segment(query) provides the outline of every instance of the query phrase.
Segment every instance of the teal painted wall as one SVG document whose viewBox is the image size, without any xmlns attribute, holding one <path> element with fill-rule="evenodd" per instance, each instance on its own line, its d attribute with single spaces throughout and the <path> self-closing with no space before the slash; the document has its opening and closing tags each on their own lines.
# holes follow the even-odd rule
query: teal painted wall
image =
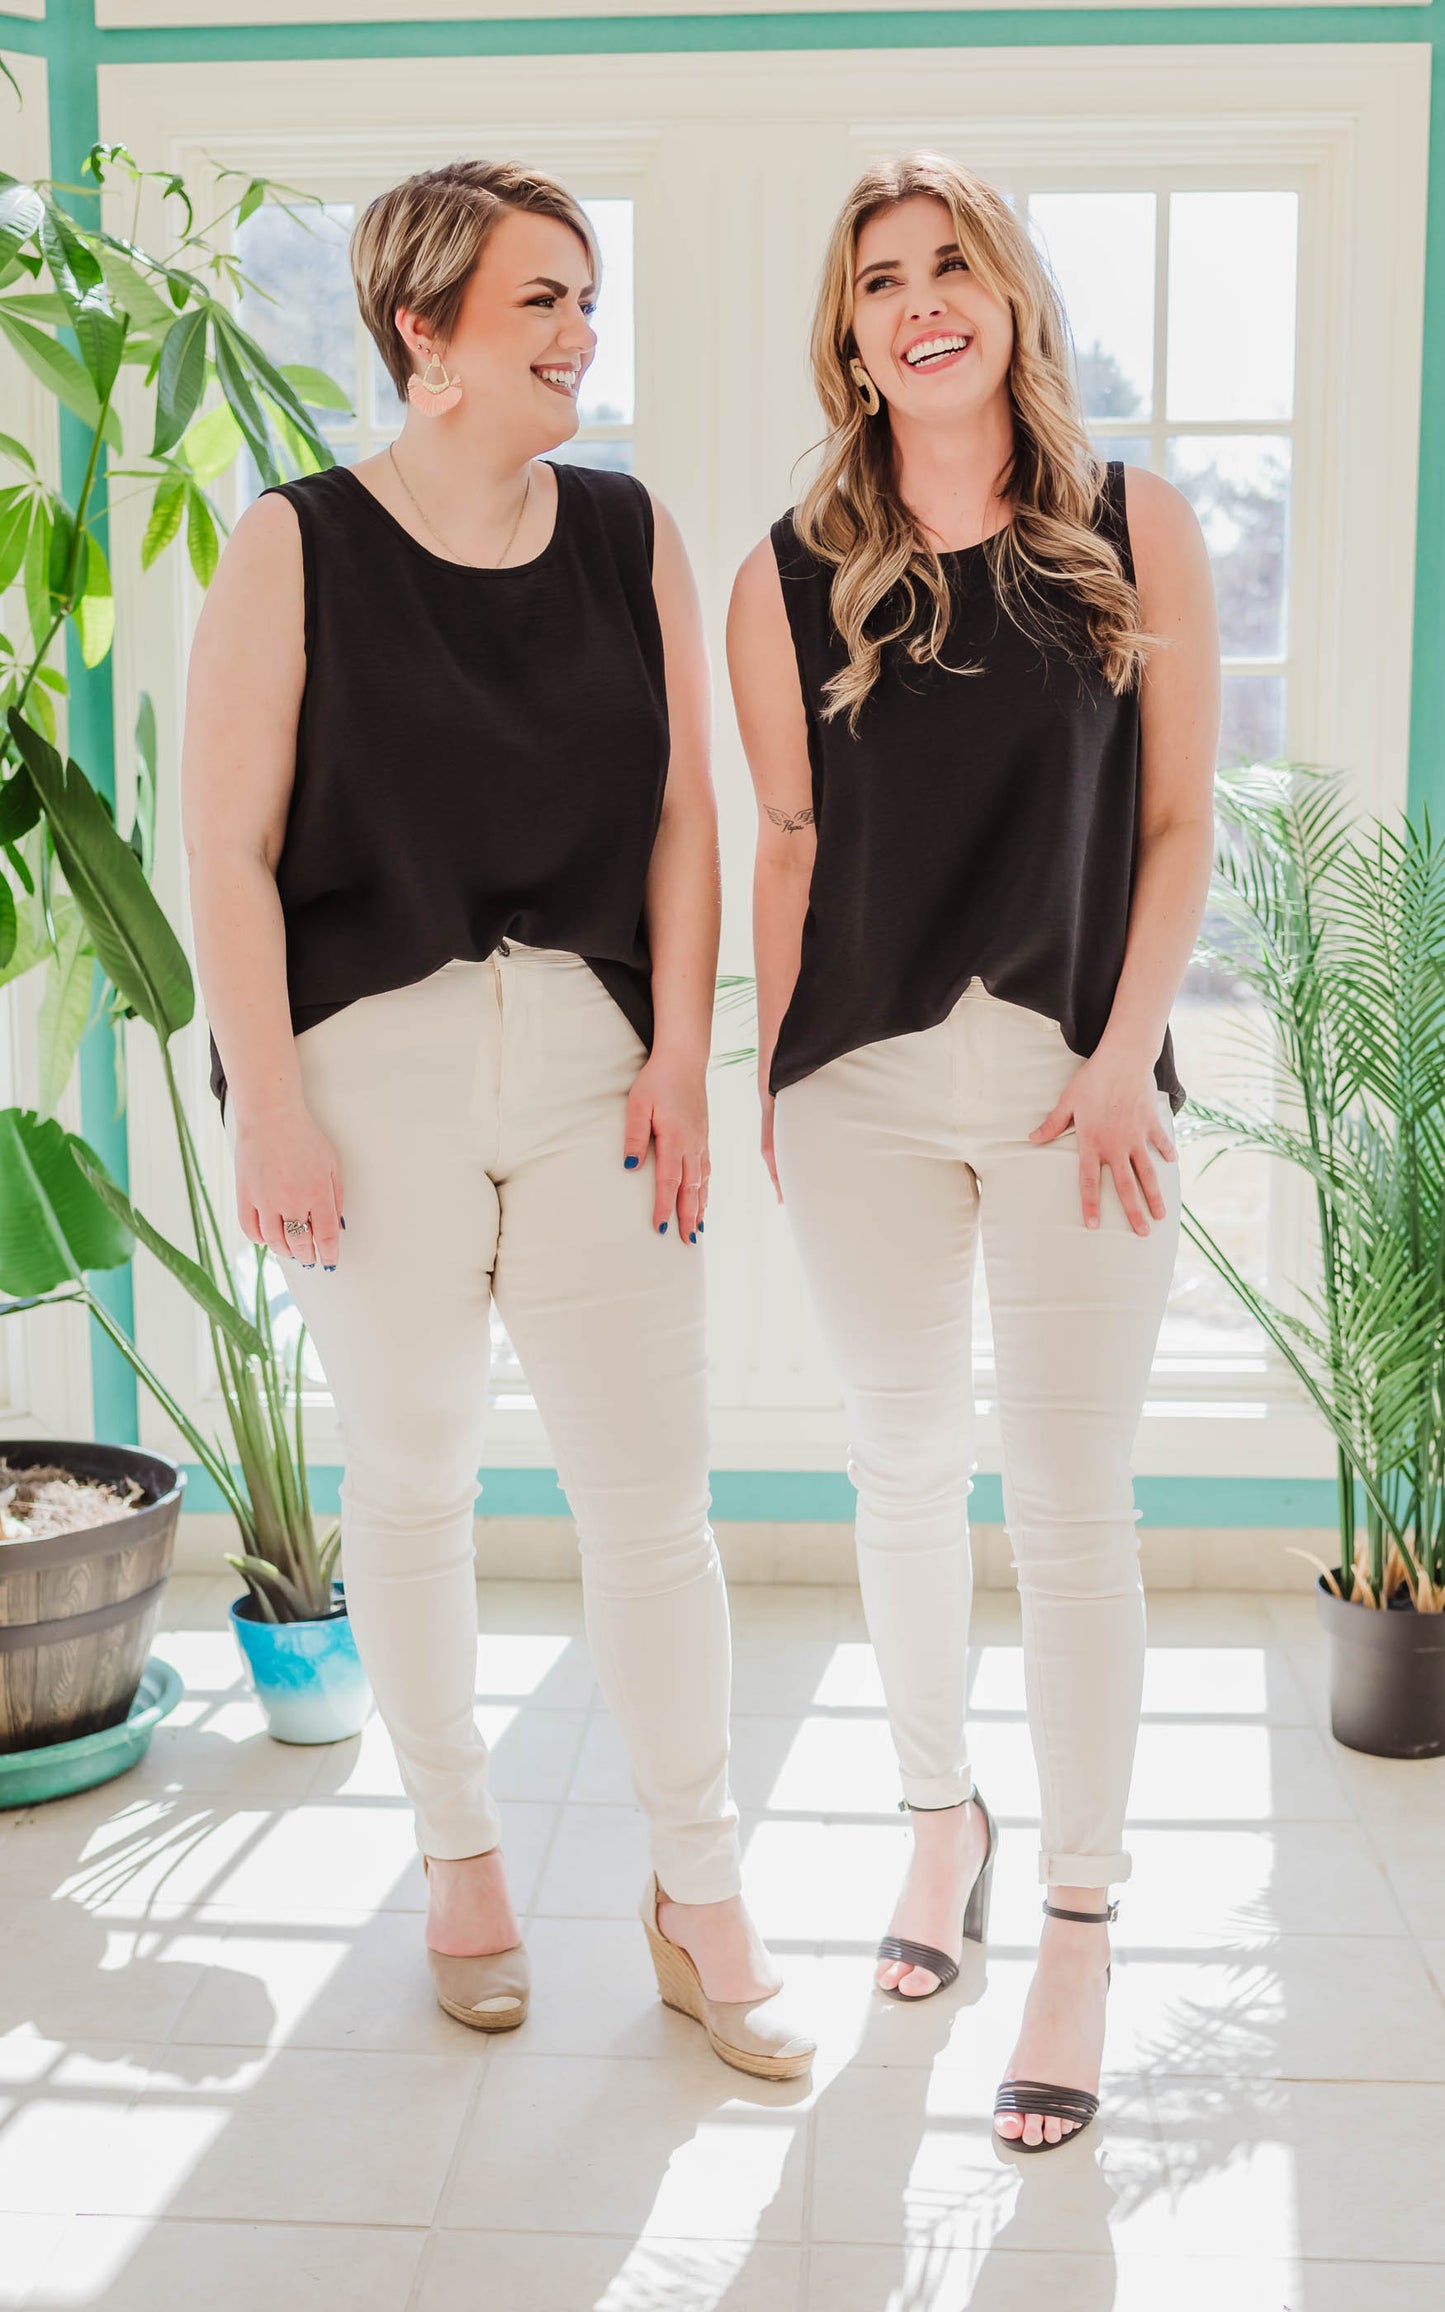
<svg viewBox="0 0 1445 2312">
<path fill-rule="evenodd" d="M 1140 1476 L 1134 1480 L 1135 1499 L 1144 1528 L 1335 1528 L 1336 1490 L 1333 1480 Z M 856 1496 L 842 1471 L 722 1470 L 711 1473 L 712 1517 L 719 1522 L 852 1523 Z M 500 1467 L 481 1470 L 480 1512 L 493 1517 L 566 1517 L 571 1514 L 553 1469 Z M 974 1480 L 969 1513 L 976 1524 L 1004 1523 L 1000 1477 L 981 1473 Z M 223 1512 L 225 1504 L 202 1469 L 187 1465 L 186 1512 Z M 333 1514 L 338 1507 L 339 1467 L 323 1466 L 310 1470 L 311 1493 L 317 1514 Z"/>
<path fill-rule="evenodd" d="M 1445 0 L 1422 7 L 913 11 L 889 8 L 858 14 L 759 12 L 754 15 L 485 21 L 425 22 L 422 12 L 393 23 L 180 28 L 100 31 L 95 26 L 93 0 L 51 0 L 43 24 L 0 13 L 0 44 L 50 59 L 52 168 L 59 177 L 73 174 L 96 131 L 95 73 L 102 64 L 347 57 L 808 50 L 924 47 L 1175 46 L 1199 43 L 1429 43 L 1434 54 L 1409 807 L 1445 825 L 1445 655 L 1439 643 L 1445 614 L 1445 447 L 1437 415 L 1445 395 L 1445 92 L 1441 83 Z M 1149 1524 L 1332 1525 L 1334 1487 L 1327 1482 L 1141 1477 L 1136 1494 Z M 851 1490 L 837 1473 L 718 1473 L 715 1512 L 719 1517 L 824 1518 L 851 1515 Z M 113 1122 L 114 1076 L 110 1047 L 98 1037 L 87 1050 L 82 1078 L 85 1127 L 125 1178 L 124 1127 Z M 553 1514 L 560 1501 L 551 1472 L 497 1471 L 489 1478 L 487 1505 L 495 1514 Z M 109 680 L 86 679 L 79 700 L 92 775 L 115 782 Z M 95 1363 L 96 1434 L 135 1437 L 134 1393 L 106 1351 Z M 981 1477 L 974 1509 L 986 1521 L 1002 1514 L 989 1491 L 998 1481 Z M 322 1501 L 334 1500 L 335 1472 L 320 1472 Z M 210 1507 L 193 1483 L 190 1507 Z"/>
</svg>

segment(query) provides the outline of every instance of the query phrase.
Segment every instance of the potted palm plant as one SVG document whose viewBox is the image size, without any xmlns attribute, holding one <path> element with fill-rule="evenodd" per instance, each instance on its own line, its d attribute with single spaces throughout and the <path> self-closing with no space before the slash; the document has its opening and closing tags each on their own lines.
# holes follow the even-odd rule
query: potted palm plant
<svg viewBox="0 0 1445 2312">
<path fill-rule="evenodd" d="M 1261 1007 L 1260 1100 L 1249 1108 L 1196 1105 L 1197 1122 L 1229 1143 L 1279 1156 L 1307 1175 L 1318 1225 L 1318 1275 L 1288 1308 L 1246 1278 L 1190 1212 L 1183 1223 L 1191 1239 L 1236 1293 L 1305 1389 L 1336 1444 L 1338 1563 L 1319 1569 L 1318 1608 L 1330 1640 L 1332 1730 L 1349 1747 L 1396 1758 L 1445 1753 L 1445 852 L 1429 824 L 1356 822 L 1336 774 L 1287 764 L 1221 774 L 1216 895 L 1230 932 L 1203 952 L 1253 989 Z"/>
<path fill-rule="evenodd" d="M 166 1411 L 233 1514 L 241 1545 L 230 1559 L 246 1586 L 232 1618 L 274 1734 L 292 1741 L 332 1740 L 357 1730 L 370 1703 L 335 1574 L 339 1534 L 316 1535 L 301 1434 L 300 1358 L 282 1355 L 273 1330 L 261 1249 L 245 1282 L 238 1281 L 208 1192 L 171 1049 L 196 1012 L 190 964 L 149 883 L 155 809 L 153 722 L 142 702 L 136 823 L 124 838 L 97 786 L 54 744 L 67 681 L 54 656 L 67 628 L 76 633 L 85 665 L 97 665 L 111 647 L 115 602 L 102 540 L 114 480 L 137 481 L 150 497 L 141 561 L 148 565 L 182 533 L 198 581 L 209 583 L 224 525 L 207 487 L 245 446 L 266 481 L 333 462 L 312 409 L 348 406 L 335 384 L 314 370 L 275 366 L 233 316 L 239 265 L 215 235 L 281 189 L 238 179 L 236 197 L 202 233 L 181 179 L 156 180 L 183 217 L 178 247 L 163 259 L 62 205 L 54 184 L 22 184 L 0 172 L 0 336 L 90 435 L 82 483 L 73 504 L 47 485 L 24 444 L 0 436 L 0 453 L 21 477 L 0 494 L 0 590 L 23 577 L 28 639 L 0 649 L 0 984 L 33 970 L 45 976 L 40 1022 L 44 1110 L 59 1103 L 96 1001 L 114 1018 L 143 1021 L 157 1039 L 186 1196 L 194 1250 L 184 1252 L 135 1210 L 94 1151 L 40 1110 L 0 1110 L 0 1290 L 14 1296 L 0 1311 L 80 1301 Z M 201 1435 L 91 1286 L 89 1275 L 127 1260 L 137 1243 L 165 1265 L 208 1319 L 230 1445 Z M 152 446 L 143 464 L 126 466 L 114 394 L 127 364 L 141 371 L 153 415 Z M 139 197 L 147 178 L 121 146 L 95 147 L 85 164 L 93 192 L 117 174 Z M 124 1461 L 124 1449 L 85 1446 L 70 1455 L 93 1470 L 98 1449 Z"/>
</svg>

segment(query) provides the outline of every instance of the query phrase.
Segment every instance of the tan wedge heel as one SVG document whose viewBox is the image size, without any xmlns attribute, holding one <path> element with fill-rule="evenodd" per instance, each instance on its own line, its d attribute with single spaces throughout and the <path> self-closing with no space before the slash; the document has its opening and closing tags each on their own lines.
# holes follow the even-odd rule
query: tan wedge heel
<svg viewBox="0 0 1445 2312">
<path fill-rule="evenodd" d="M 527 2019 L 530 1991 L 529 1963 L 524 1945 L 519 1943 L 498 1953 L 458 1957 L 428 1949 L 426 1954 L 439 2005 L 450 2016 L 470 2028 L 492 2033 L 514 2030 Z M 423 1855 L 424 1873 L 430 1874 L 430 1859 Z"/>
<path fill-rule="evenodd" d="M 640 1910 L 661 1997 L 665 2005 L 700 2023 L 714 2052 L 731 2067 L 763 2079 L 792 2080 L 808 2072 L 817 2048 L 813 2041 L 764 2014 L 774 1993 L 762 2000 L 728 2003 L 709 1999 L 689 1953 L 663 1935 L 657 1923 L 658 1884 L 654 1875 L 644 1895 Z"/>
</svg>

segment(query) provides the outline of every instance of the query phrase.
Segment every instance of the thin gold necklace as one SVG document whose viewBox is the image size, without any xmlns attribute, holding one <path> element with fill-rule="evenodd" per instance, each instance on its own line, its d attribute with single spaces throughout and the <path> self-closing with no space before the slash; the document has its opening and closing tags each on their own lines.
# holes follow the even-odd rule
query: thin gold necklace
<svg viewBox="0 0 1445 2312">
<path fill-rule="evenodd" d="M 437 532 L 408 484 L 395 458 L 393 444 L 387 443 L 387 454 L 397 478 L 423 525 L 443 549 L 448 558 L 465 567 L 476 569 L 502 567 L 519 531 L 529 497 L 532 469 L 528 464 L 521 502 L 510 532 L 497 560 L 491 564 L 476 564 L 457 554 Z"/>
</svg>

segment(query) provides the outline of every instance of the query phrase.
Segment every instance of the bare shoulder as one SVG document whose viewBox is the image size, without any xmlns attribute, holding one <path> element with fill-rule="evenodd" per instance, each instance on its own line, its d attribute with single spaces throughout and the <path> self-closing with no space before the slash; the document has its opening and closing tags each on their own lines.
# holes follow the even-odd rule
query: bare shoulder
<svg viewBox="0 0 1445 2312">
<path fill-rule="evenodd" d="M 731 614 L 747 620 L 772 621 L 784 617 L 781 583 L 771 537 L 766 535 L 747 554 L 738 569 L 733 585 Z"/>
<path fill-rule="evenodd" d="M 1123 467 L 1127 524 L 1137 566 L 1190 549 L 1201 537 L 1198 521 L 1190 502 L 1178 488 L 1152 470 L 1127 465 Z"/>
<path fill-rule="evenodd" d="M 213 585 L 283 585 L 290 581 L 299 583 L 301 568 L 301 537 L 298 517 L 289 500 L 281 493 L 269 492 L 254 500 L 235 524 L 222 554 Z"/>
</svg>

